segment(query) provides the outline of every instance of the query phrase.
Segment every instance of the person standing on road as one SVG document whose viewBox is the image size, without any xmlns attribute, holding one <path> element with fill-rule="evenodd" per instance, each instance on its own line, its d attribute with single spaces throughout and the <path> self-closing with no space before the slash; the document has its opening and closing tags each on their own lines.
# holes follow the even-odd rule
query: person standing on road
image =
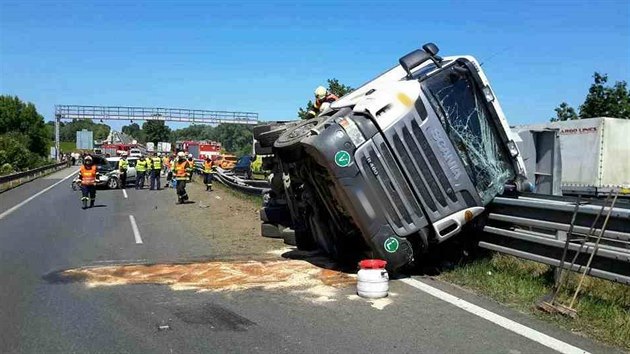
<svg viewBox="0 0 630 354">
<path fill-rule="evenodd" d="M 188 168 L 189 178 L 189 182 L 192 182 L 193 175 L 195 167 L 195 162 L 192 154 L 189 153 L 188 156 L 189 170 Z"/>
<path fill-rule="evenodd" d="M 127 171 L 129 166 L 129 164 L 127 160 L 127 154 L 128 153 L 124 152 L 121 155 L 121 159 L 119 160 L 118 169 L 119 167 L 120 176 L 121 188 L 126 188 Z"/>
<path fill-rule="evenodd" d="M 167 175 L 169 171 L 170 167 L 170 160 L 168 154 L 164 154 L 164 156 L 162 160 L 163 167 L 163 171 L 162 171 L 164 175 Z"/>
<path fill-rule="evenodd" d="M 204 177 L 204 183 L 206 186 L 206 191 L 208 191 L 212 190 L 213 172 L 212 168 L 213 164 L 210 156 L 206 156 L 203 167 Z"/>
<path fill-rule="evenodd" d="M 96 196 L 96 181 L 97 169 L 95 164 L 94 166 L 92 157 L 88 155 L 83 160 L 83 164 L 80 169 L 78 178 L 81 182 L 82 199 L 82 209 L 88 209 L 88 200 L 90 201 L 89 206 L 91 208 L 93 207 L 95 202 Z"/>
<path fill-rule="evenodd" d="M 313 105 L 313 109 L 307 113 L 308 118 L 314 118 L 325 109 L 325 106 L 329 105 L 333 102 L 337 101 L 339 98 L 335 95 L 331 93 L 325 88 L 322 86 L 318 86 L 314 92 L 315 96 L 315 102 Z"/>
<path fill-rule="evenodd" d="M 150 178 L 152 167 L 152 160 L 149 155 L 145 155 L 144 158 L 147 164 L 147 171 L 145 174 L 145 182 L 148 186 L 150 183 Z"/>
<path fill-rule="evenodd" d="M 185 189 L 187 180 L 188 180 L 189 162 L 186 158 L 184 152 L 179 152 L 177 156 L 177 160 L 174 161 L 173 166 L 173 171 L 174 177 L 176 181 L 176 190 L 178 198 L 177 204 L 182 204 L 189 199 Z"/>
<path fill-rule="evenodd" d="M 161 189 L 160 185 L 160 181 L 162 166 L 162 160 L 161 158 L 158 152 L 158 154 L 154 154 L 154 155 L 151 160 L 152 160 L 152 166 L 151 177 L 150 190 L 155 190 L 157 184 L 157 190 Z"/>
<path fill-rule="evenodd" d="M 136 176 L 135 189 L 142 189 L 144 188 L 144 184 L 145 176 L 147 169 L 147 162 L 144 157 L 142 154 L 136 163 Z"/>
</svg>

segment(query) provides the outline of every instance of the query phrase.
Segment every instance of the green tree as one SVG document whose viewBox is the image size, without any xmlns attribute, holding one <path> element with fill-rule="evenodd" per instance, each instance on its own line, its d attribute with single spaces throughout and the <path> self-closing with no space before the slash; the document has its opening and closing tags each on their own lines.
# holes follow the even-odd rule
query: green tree
<svg viewBox="0 0 630 354">
<path fill-rule="evenodd" d="M 606 117 L 610 117 L 626 119 L 630 119 L 630 94 L 625 81 L 618 81 L 612 86 L 607 86 L 608 78 L 607 74 L 602 74 L 595 72 L 593 76 L 594 82 L 591 86 L 584 102 L 580 107 L 580 118 Z"/>
<path fill-rule="evenodd" d="M 209 125 L 191 125 L 185 128 L 179 129 L 172 132 L 171 137 L 171 141 L 184 140 L 212 140 L 214 137 L 214 128 Z"/>
<path fill-rule="evenodd" d="M 46 158 L 31 152 L 28 146 L 31 141 L 28 136 L 17 132 L 12 132 L 0 135 L 0 174 L 7 174 L 39 167 L 47 162 Z"/>
<path fill-rule="evenodd" d="M 60 141 L 76 141 L 76 132 L 85 129 L 93 132 L 93 138 L 96 140 L 101 140 L 105 139 L 108 135 L 111 129 L 108 125 L 101 123 L 95 123 L 90 119 L 74 119 L 70 122 L 63 122 L 60 126 Z"/>
<path fill-rule="evenodd" d="M 556 117 L 553 117 L 549 120 L 552 122 L 560 121 L 573 120 L 579 119 L 578 115 L 577 114 L 573 108 L 569 106 L 566 102 L 562 102 L 558 107 L 553 110 L 556 112 Z"/>
<path fill-rule="evenodd" d="M 160 120 L 148 120 L 143 123 L 142 128 L 146 138 L 146 142 L 153 142 L 155 145 L 159 142 L 163 142 L 170 141 L 171 129 L 167 126 L 166 126 L 164 121 Z"/>
<path fill-rule="evenodd" d="M 340 83 L 337 79 L 333 78 L 327 80 L 328 87 L 327 88 L 329 92 L 339 97 L 341 97 L 354 90 L 352 87 Z M 299 108 L 298 113 L 298 117 L 301 119 L 308 119 L 308 112 L 313 109 L 314 105 L 313 106 L 313 101 L 309 100 L 305 108 Z"/>
<path fill-rule="evenodd" d="M 0 135 L 10 133 L 17 133 L 23 135 L 23 144 L 32 152 L 41 156 L 46 156 L 48 152 L 48 131 L 45 125 L 43 116 L 38 113 L 34 104 L 22 102 L 16 95 L 15 97 L 2 95 L 0 98 Z"/>
<path fill-rule="evenodd" d="M 213 132 L 212 140 L 221 142 L 223 149 L 228 152 L 239 156 L 252 154 L 253 138 L 252 127 L 243 125 L 231 124 L 221 124 L 214 128 Z"/>
<path fill-rule="evenodd" d="M 130 125 L 126 125 L 122 127 L 121 132 L 122 130 L 122 133 L 126 134 L 132 137 L 140 143 L 145 143 L 146 141 L 145 133 L 137 123 L 131 123 Z"/>
</svg>

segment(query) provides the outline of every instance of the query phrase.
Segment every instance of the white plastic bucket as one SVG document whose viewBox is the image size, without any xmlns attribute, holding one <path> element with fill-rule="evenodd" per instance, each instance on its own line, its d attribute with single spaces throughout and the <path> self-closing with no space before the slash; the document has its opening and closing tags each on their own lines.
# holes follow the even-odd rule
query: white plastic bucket
<svg viewBox="0 0 630 354">
<path fill-rule="evenodd" d="M 357 275 L 357 294 L 364 298 L 372 298 L 370 299 L 382 298 L 388 296 L 389 285 L 388 283 L 389 279 L 387 270 L 385 268 L 386 262 L 382 260 L 364 260 L 359 263 L 360 269 Z"/>
</svg>

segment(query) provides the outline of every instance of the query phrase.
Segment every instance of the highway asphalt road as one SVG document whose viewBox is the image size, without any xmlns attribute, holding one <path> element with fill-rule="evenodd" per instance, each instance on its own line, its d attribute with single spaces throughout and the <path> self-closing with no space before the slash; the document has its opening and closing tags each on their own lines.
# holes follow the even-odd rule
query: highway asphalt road
<svg viewBox="0 0 630 354">
<path fill-rule="evenodd" d="M 95 209 L 81 210 L 78 192 L 72 192 L 69 178 L 17 208 L 12 208 L 72 173 L 67 169 L 0 194 L 0 353 L 366 353 L 543 353 L 566 352 L 611 352 L 615 350 L 540 321 L 454 287 L 428 278 L 397 280 L 390 283 L 392 295 L 386 302 L 372 304 L 353 295 L 354 287 L 337 288 L 333 299 L 326 296 L 310 300 L 289 288 L 214 291 L 174 290 L 169 286 L 149 284 L 94 286 L 81 282 L 66 282 L 52 276 L 50 272 L 79 267 L 143 262 L 147 263 L 202 259 L 210 255 L 221 255 L 221 250 L 213 249 L 212 239 L 192 231 L 188 224 L 172 217 L 171 208 L 195 208 L 195 204 L 176 206 L 173 191 L 100 190 Z M 456 297 L 450 304 L 446 295 L 419 289 L 427 285 Z M 139 234 L 135 235 L 129 216 L 134 215 Z M 525 327 L 514 327 L 510 319 Z M 251 243 L 261 239 L 252 234 Z"/>
</svg>

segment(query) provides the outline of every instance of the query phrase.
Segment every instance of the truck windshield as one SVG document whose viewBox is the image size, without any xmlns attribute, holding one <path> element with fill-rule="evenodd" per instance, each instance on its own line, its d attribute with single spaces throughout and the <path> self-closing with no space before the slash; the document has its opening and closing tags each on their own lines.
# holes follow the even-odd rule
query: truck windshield
<svg viewBox="0 0 630 354">
<path fill-rule="evenodd" d="M 495 124 L 486 105 L 484 96 L 476 86 L 473 78 L 463 66 L 458 67 L 463 70 L 455 70 L 455 66 L 446 69 L 422 82 L 423 90 L 437 114 L 466 169 L 481 198 L 484 205 L 488 203 L 498 194 L 502 192 L 506 182 L 514 178 L 514 172 L 505 147 L 500 139 Z"/>
</svg>

